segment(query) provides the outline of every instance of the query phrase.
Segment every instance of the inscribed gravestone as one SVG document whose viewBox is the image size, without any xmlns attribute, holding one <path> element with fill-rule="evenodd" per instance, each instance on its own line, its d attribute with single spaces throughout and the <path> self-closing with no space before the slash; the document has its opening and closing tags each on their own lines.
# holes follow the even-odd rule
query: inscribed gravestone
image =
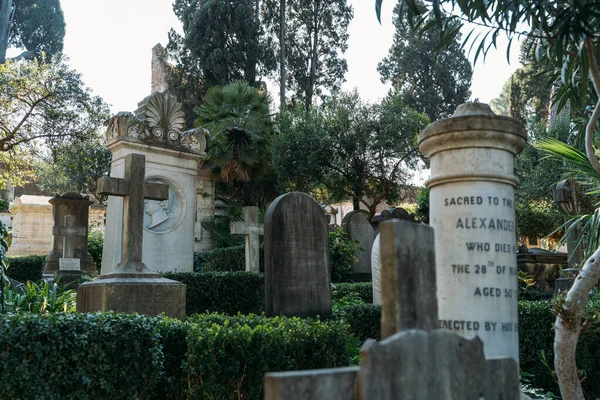
<svg viewBox="0 0 600 400">
<path fill-rule="evenodd" d="M 459 106 L 452 117 L 429 125 L 419 136 L 420 151 L 431 159 L 431 177 L 426 184 L 430 192 L 430 224 L 435 230 L 437 289 L 439 308 L 439 326 L 468 338 L 478 336 L 483 340 L 486 357 L 510 357 L 518 361 L 518 345 L 517 278 L 514 191 L 517 180 L 513 173 L 514 157 L 526 145 L 526 134 L 523 124 L 511 118 L 496 116 L 486 104 L 468 103 Z"/>
<path fill-rule="evenodd" d="M 16 198 L 10 207 L 10 211 L 13 216 L 12 227 L 13 231 L 12 238 L 12 242 L 8 250 L 7 256 L 43 255 L 47 255 L 52 248 L 51 237 L 52 239 L 52 206 L 47 202 L 52 198 L 44 196 L 23 195 Z"/>
<path fill-rule="evenodd" d="M 87 237 L 87 226 L 75 227 L 75 215 L 66 215 L 64 218 L 64 226 L 57 226 L 53 227 L 53 235 L 63 237 L 62 257 L 59 260 L 59 270 L 64 271 L 81 271 L 81 264 L 80 259 L 75 257 L 75 241 L 77 237 Z"/>
<path fill-rule="evenodd" d="M 260 261 L 259 257 L 260 253 L 259 235 L 264 235 L 264 225 L 258 223 L 258 207 L 254 206 L 249 207 L 244 207 L 244 222 L 233 222 L 231 225 L 231 234 L 241 234 L 245 235 L 245 270 L 248 272 L 260 272 Z"/>
<path fill-rule="evenodd" d="M 268 316 L 280 315 L 306 317 L 319 315 L 323 317 L 331 315 L 332 309 L 330 277 L 330 255 L 327 225 L 327 221 L 320 205 L 307 194 L 296 192 L 281 195 L 272 202 L 266 213 L 264 227 L 266 310 Z"/>
<path fill-rule="evenodd" d="M 359 247 L 365 251 L 360 251 L 356 254 L 357 260 L 353 261 L 352 268 L 353 276 L 355 280 L 370 280 L 371 276 L 371 250 L 377 233 L 368 219 L 369 213 L 363 210 L 357 210 L 349 213 L 345 216 L 342 222 L 342 226 L 347 234 L 349 238 L 359 241 Z"/>
</svg>

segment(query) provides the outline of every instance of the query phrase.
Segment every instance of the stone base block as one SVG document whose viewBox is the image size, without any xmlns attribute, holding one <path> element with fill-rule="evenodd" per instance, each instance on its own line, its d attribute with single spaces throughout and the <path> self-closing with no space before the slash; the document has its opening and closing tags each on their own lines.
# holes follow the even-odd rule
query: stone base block
<svg viewBox="0 0 600 400">
<path fill-rule="evenodd" d="M 77 288 L 77 312 L 114 311 L 128 313 L 136 313 L 152 316 L 163 313 L 170 317 L 181 319 L 185 319 L 186 293 L 186 286 L 180 282 L 164 278 L 132 277 L 125 276 L 115 277 L 108 275 L 99 278 L 95 281 L 82 284 Z"/>
</svg>

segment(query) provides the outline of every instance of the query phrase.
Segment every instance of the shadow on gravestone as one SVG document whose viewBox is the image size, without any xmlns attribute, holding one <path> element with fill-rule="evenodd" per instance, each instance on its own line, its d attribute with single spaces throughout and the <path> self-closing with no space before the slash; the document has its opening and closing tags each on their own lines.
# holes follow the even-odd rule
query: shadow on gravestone
<svg viewBox="0 0 600 400">
<path fill-rule="evenodd" d="M 282 315 L 287 316 L 312 317 L 317 316 L 326 317 L 331 315 L 332 311 L 330 268 L 330 253 L 326 218 L 319 203 L 307 194 L 296 192 L 281 195 L 272 202 L 266 213 L 264 225 L 265 286 L 266 294 L 266 316 Z"/>
</svg>

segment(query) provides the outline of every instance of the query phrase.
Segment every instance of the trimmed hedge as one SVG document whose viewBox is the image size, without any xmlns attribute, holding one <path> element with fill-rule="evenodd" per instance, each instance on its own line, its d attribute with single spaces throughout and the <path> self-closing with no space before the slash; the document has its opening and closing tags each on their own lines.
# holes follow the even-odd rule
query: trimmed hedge
<svg viewBox="0 0 600 400">
<path fill-rule="evenodd" d="M 189 393 L 191 398 L 234 399 L 262 399 L 262 384 L 266 371 L 284 371 L 348 366 L 358 351 L 355 340 L 349 334 L 347 325 L 342 322 L 280 317 L 272 318 L 251 315 L 231 317 L 211 314 L 194 317 L 188 336 L 188 356 L 186 365 L 192 388 Z"/>
<path fill-rule="evenodd" d="M 42 279 L 43 270 L 45 265 L 46 256 L 29 255 L 31 256 L 26 256 L 8 257 L 8 267 L 6 270 L 6 275 L 13 279 L 23 283 L 29 281 L 36 282 Z"/>
<path fill-rule="evenodd" d="M 283 371 L 347 366 L 358 353 L 356 342 L 343 322 L 280 317 L 274 318 L 250 315 L 234 317 L 216 314 L 198 315 L 186 322 L 165 318 L 113 313 L 91 314 L 59 314 L 46 315 L 32 314 L 0 316 L 0 398 L 63 399 L 124 399 L 141 398 L 164 399 L 262 399 L 263 375 L 268 371 Z"/>
<path fill-rule="evenodd" d="M 191 315 L 208 311 L 234 315 L 238 313 L 247 314 L 259 314 L 264 311 L 265 301 L 264 275 L 260 273 L 238 272 L 206 272 L 202 273 L 166 273 L 162 275 L 166 278 L 176 280 L 187 285 L 186 315 Z"/>
<path fill-rule="evenodd" d="M 144 393 L 151 392 L 158 382 L 161 374 L 163 359 L 158 331 L 152 320 L 144 316 L 108 313 L 100 314 L 60 314 L 43 315 L 35 314 L 14 314 L 0 317 L 0 394 L 0 398 L 41 399 L 128 399 L 141 397 Z"/>
<path fill-rule="evenodd" d="M 342 307 L 342 308 L 333 314 L 336 319 L 345 321 L 350 327 L 350 332 L 362 342 L 369 338 L 379 340 L 381 339 L 381 306 L 373 304 L 349 304 Z"/>
<path fill-rule="evenodd" d="M 359 282 L 357 283 L 334 283 L 332 293 L 333 291 L 333 299 L 334 301 L 342 299 L 344 297 L 353 295 L 367 303 L 373 303 L 372 282 Z"/>
<path fill-rule="evenodd" d="M 245 271 L 245 245 L 236 246 L 221 248 L 216 248 L 208 253 L 206 255 L 206 260 L 203 266 L 203 271 L 227 272 L 228 271 Z M 260 263 L 260 270 L 264 272 L 264 248 L 261 244 L 260 249 L 259 257 Z"/>
</svg>

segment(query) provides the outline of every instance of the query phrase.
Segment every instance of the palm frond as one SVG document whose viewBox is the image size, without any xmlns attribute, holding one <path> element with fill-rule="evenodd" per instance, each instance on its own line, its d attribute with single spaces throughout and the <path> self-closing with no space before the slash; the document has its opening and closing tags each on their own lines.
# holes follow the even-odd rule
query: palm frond
<svg viewBox="0 0 600 400">
<path fill-rule="evenodd" d="M 532 146 L 544 152 L 548 158 L 564 162 L 566 165 L 566 170 L 570 176 L 577 180 L 580 184 L 588 186 L 592 192 L 600 190 L 600 174 L 595 170 L 585 154 L 574 147 L 556 139 L 548 138 L 543 138 Z"/>
</svg>

